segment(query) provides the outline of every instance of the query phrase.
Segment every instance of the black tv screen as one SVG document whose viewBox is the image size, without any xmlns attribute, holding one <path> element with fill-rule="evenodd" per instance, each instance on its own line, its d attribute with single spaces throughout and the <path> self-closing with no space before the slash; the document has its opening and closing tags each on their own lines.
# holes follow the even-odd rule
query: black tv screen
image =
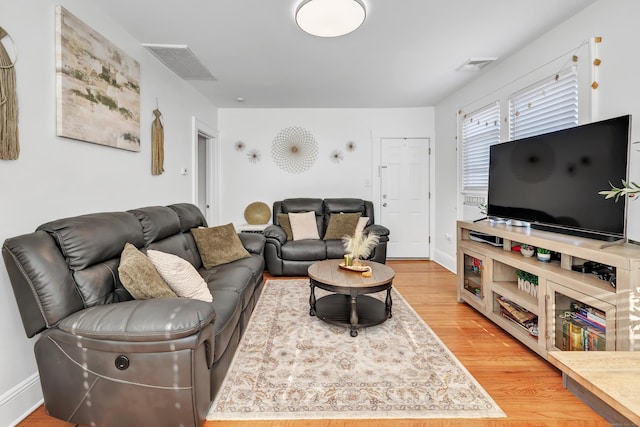
<svg viewBox="0 0 640 427">
<path fill-rule="evenodd" d="M 490 159 L 487 210 L 487 216 L 528 222 L 534 228 L 609 241 L 618 240 L 625 237 L 625 223 L 626 199 L 606 199 L 597 192 L 610 189 L 610 183 L 619 186 L 627 177 L 631 116 L 628 115 L 490 146 Z"/>
</svg>

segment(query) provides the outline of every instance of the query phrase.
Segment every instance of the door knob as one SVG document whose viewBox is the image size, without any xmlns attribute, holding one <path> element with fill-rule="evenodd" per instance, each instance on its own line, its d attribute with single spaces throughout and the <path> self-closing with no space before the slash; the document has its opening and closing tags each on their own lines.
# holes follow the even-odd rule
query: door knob
<svg viewBox="0 0 640 427">
<path fill-rule="evenodd" d="M 387 207 L 387 203 L 385 203 L 387 202 L 383 203 L 382 207 L 383 205 L 383 207 Z"/>
</svg>

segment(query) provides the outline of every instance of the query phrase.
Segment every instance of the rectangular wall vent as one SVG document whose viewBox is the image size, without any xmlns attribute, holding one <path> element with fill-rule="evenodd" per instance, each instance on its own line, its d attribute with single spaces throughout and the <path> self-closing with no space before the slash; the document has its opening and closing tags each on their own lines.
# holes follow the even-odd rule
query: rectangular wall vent
<svg viewBox="0 0 640 427">
<path fill-rule="evenodd" d="M 172 45 L 150 44 L 141 44 L 165 65 L 183 79 L 188 80 L 215 80 L 215 78 L 210 72 L 186 45 Z"/>
<path fill-rule="evenodd" d="M 457 71 L 478 71 L 493 62 L 497 60 L 497 57 L 488 57 L 484 58 L 473 58 L 468 60 L 463 64 L 457 68 Z"/>
</svg>

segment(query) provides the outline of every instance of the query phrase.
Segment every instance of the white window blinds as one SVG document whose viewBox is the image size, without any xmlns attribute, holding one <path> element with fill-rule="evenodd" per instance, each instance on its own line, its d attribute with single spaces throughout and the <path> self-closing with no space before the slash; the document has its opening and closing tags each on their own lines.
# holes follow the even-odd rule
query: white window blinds
<svg viewBox="0 0 640 427">
<path fill-rule="evenodd" d="M 509 96 L 510 139 L 513 140 L 572 127 L 578 125 L 578 79 L 576 67 L 569 69 L 548 78 L 528 88 Z"/>
<path fill-rule="evenodd" d="M 462 119 L 462 177 L 463 191 L 485 191 L 488 187 L 489 147 L 492 145 L 500 142 L 500 110 L 499 103 L 495 102 L 472 113 L 465 115 Z"/>
</svg>

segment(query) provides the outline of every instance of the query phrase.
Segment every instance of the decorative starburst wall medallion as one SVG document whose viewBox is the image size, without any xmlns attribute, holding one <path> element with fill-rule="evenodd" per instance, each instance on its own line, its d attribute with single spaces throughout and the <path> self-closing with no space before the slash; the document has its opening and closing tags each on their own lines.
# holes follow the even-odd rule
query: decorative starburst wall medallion
<svg viewBox="0 0 640 427">
<path fill-rule="evenodd" d="M 350 152 L 352 152 L 356 151 L 357 147 L 357 144 L 353 141 L 348 141 L 346 144 L 346 150 Z"/>
<path fill-rule="evenodd" d="M 330 160 L 335 163 L 339 163 L 343 158 L 343 155 L 341 151 L 337 150 L 333 150 L 330 154 Z"/>
<path fill-rule="evenodd" d="M 261 159 L 261 154 L 259 150 L 253 149 L 247 153 L 247 156 L 250 162 L 256 164 L 254 163 L 258 163 Z"/>
<path fill-rule="evenodd" d="M 287 172 L 294 173 L 300 173 L 309 169 L 315 162 L 317 158 L 318 150 L 317 143 L 311 133 L 302 127 L 294 126 L 282 130 L 273 138 L 271 151 L 274 162 L 282 169 Z"/>
</svg>

